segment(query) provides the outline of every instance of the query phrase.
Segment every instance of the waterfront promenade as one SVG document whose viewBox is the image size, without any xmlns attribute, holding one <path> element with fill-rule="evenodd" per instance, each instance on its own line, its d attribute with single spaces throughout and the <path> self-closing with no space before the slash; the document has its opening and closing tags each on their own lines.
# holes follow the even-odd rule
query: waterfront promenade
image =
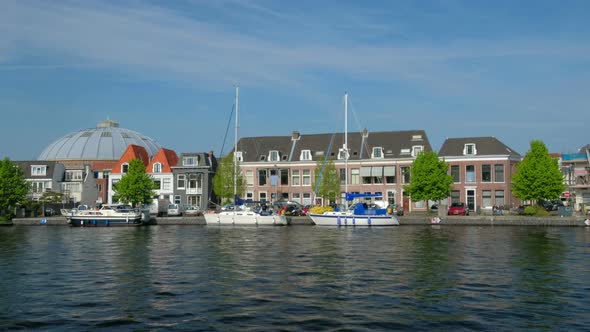
<svg viewBox="0 0 590 332">
<path fill-rule="evenodd" d="M 565 217 L 553 216 L 545 217 L 523 216 L 478 216 L 442 217 L 440 223 L 435 225 L 447 226 L 538 226 L 561 227 L 584 227 L 586 218 L 579 216 Z M 22 218 L 13 219 L 13 225 L 36 226 L 68 226 L 65 219 L 60 216 L 48 217 Z M 205 219 L 201 216 L 195 217 L 170 217 L 152 218 L 149 225 L 205 225 Z M 398 217 L 401 226 L 408 225 L 431 225 L 433 216 L 422 214 L 405 216 Z M 313 224 L 309 217 L 305 216 L 303 217 L 289 217 L 290 225 L 296 226 L 303 225 L 307 225 L 312 226 Z"/>
</svg>

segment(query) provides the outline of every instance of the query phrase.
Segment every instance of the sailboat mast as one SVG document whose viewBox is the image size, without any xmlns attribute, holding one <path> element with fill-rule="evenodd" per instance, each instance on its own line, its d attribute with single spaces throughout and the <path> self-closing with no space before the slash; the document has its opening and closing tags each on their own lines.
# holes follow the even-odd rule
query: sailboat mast
<svg viewBox="0 0 590 332">
<path fill-rule="evenodd" d="M 346 193 L 348 193 L 348 158 L 347 135 L 348 137 L 347 130 L 347 117 L 348 99 L 348 95 L 345 91 L 345 98 L 344 102 L 345 108 L 345 140 L 344 145 L 345 167 L 345 206 L 347 211 L 348 209 L 348 202 L 346 198 Z"/>
<path fill-rule="evenodd" d="M 237 154 L 238 132 L 238 112 L 239 90 L 239 86 L 236 86 L 235 97 L 235 120 L 234 143 L 234 172 L 233 176 L 234 194 L 234 211 L 237 211 L 236 197 L 237 193 Z"/>
</svg>

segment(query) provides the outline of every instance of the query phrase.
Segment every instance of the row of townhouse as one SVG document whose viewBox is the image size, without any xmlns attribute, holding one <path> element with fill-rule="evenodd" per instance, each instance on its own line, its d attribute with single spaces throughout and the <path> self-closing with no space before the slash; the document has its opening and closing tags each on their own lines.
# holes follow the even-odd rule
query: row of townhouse
<svg viewBox="0 0 590 332">
<path fill-rule="evenodd" d="M 420 152 L 433 150 L 424 130 L 372 132 L 365 131 L 348 134 L 348 160 L 342 147 L 344 133 L 302 135 L 295 131 L 289 136 L 249 137 L 240 139 L 235 154 L 239 160 L 242 174 L 247 182 L 245 198 L 262 201 L 291 200 L 305 205 L 330 203 L 315 195 L 313 189 L 316 167 L 327 157 L 333 161 L 340 175 L 342 198 L 337 203 L 343 203 L 344 181 L 348 179 L 346 186 L 349 192 L 381 194 L 386 201 L 403 206 L 406 211 L 426 210 L 430 202 L 414 201 L 405 193 L 404 186 L 411 182 L 409 169 Z M 130 144 L 119 160 L 110 162 L 91 162 L 75 166 L 67 163 L 34 161 L 20 163 L 32 185 L 31 196 L 38 199 L 45 191 L 59 191 L 75 202 L 91 205 L 102 203 L 113 203 L 114 186 L 127 171 L 131 159 L 141 159 L 157 185 L 155 200 L 166 200 L 173 203 L 193 205 L 206 209 L 212 199 L 212 179 L 218 163 L 212 153 L 184 153 L 179 156 L 172 150 L 162 148 L 153 156 L 149 156 L 144 147 Z M 511 183 L 516 165 L 523 157 L 494 137 L 473 137 L 469 138 L 448 138 L 443 143 L 437 155 L 449 164 L 449 173 L 454 180 L 451 196 L 442 203 L 447 206 L 454 202 L 466 202 L 472 211 L 491 210 L 494 206 L 508 208 L 518 206 L 521 202 L 511 193 Z M 583 153 L 559 156 L 566 183 L 581 204 L 590 199 L 590 187 L 588 183 L 590 160 L 590 153 L 587 148 Z"/>
<path fill-rule="evenodd" d="M 291 136 L 241 138 L 236 153 L 247 185 L 246 198 L 256 200 L 289 200 L 305 204 L 326 204 L 321 197 L 317 197 L 313 191 L 314 172 L 325 157 L 333 160 L 341 179 L 341 199 L 338 203 L 343 203 L 345 182 L 348 177 L 347 188 L 349 192 L 380 194 L 391 204 L 400 204 L 407 211 L 427 210 L 427 202 L 410 200 L 403 187 L 410 182 L 410 166 L 421 151 L 433 151 L 424 130 L 373 132 L 348 133 L 349 158 L 343 150 L 344 134 L 328 134 L 302 135 L 294 131 Z M 438 156 L 449 164 L 449 171 L 454 179 L 453 189 L 447 203 L 466 202 L 472 210 L 491 209 L 495 206 L 510 207 L 520 204 L 512 194 L 510 186 L 516 163 L 521 160 L 521 156 L 494 137 L 446 139 Z"/>
</svg>

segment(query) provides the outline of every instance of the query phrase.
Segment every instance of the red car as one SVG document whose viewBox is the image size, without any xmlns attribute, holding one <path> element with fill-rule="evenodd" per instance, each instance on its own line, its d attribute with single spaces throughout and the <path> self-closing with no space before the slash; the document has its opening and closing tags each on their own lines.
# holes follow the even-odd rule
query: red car
<svg viewBox="0 0 590 332">
<path fill-rule="evenodd" d="M 448 210 L 448 215 L 462 215 L 464 216 L 469 215 L 469 210 L 468 206 L 464 203 L 452 203 Z"/>
</svg>

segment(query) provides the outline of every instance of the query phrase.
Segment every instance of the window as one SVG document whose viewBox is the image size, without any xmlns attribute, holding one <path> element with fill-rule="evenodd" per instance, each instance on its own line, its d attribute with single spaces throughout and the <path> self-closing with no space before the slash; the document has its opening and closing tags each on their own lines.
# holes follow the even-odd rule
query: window
<svg viewBox="0 0 590 332">
<path fill-rule="evenodd" d="M 32 182 L 31 185 L 31 189 L 33 193 L 42 193 L 44 190 L 44 182 Z"/>
<path fill-rule="evenodd" d="M 482 207 L 486 208 L 487 207 L 492 207 L 492 197 L 491 190 L 483 190 L 482 193 Z"/>
<path fill-rule="evenodd" d="M 238 162 L 243 162 L 243 155 L 242 151 L 236 151 L 234 155 L 234 159 L 235 157 Z"/>
<path fill-rule="evenodd" d="M 249 191 L 246 194 L 246 199 L 249 200 L 254 200 L 254 196 L 253 192 Z"/>
<path fill-rule="evenodd" d="M 383 158 L 383 151 L 382 147 L 373 147 L 372 152 L 372 158 L 374 159 L 378 159 Z"/>
<path fill-rule="evenodd" d="M 34 176 L 45 176 L 46 174 L 46 170 L 47 166 L 42 166 L 32 165 L 31 168 L 31 174 Z"/>
<path fill-rule="evenodd" d="M 308 205 L 312 203 L 311 200 L 311 194 L 309 193 L 303 193 L 303 200 L 302 204 L 304 205 Z"/>
<path fill-rule="evenodd" d="M 362 167 L 361 166 L 360 173 L 362 184 L 371 184 L 371 167 Z"/>
<path fill-rule="evenodd" d="M 424 147 L 420 145 L 418 146 L 413 146 L 412 149 L 412 156 L 415 157 L 419 155 L 419 154 L 423 152 L 424 148 Z"/>
<path fill-rule="evenodd" d="M 303 150 L 301 151 L 300 160 L 303 161 L 311 161 L 312 159 L 312 157 L 311 150 Z"/>
<path fill-rule="evenodd" d="M 303 186 L 311 186 L 311 170 L 303 170 L 303 177 L 302 181 Z"/>
<path fill-rule="evenodd" d="M 181 204 L 181 197 L 180 195 L 176 195 L 175 197 L 174 195 L 174 203 L 177 204 Z"/>
<path fill-rule="evenodd" d="M 343 185 L 347 184 L 346 183 L 346 169 L 342 168 L 340 168 L 339 171 L 340 184 Z"/>
<path fill-rule="evenodd" d="M 128 172 L 129 164 L 125 163 L 123 164 L 122 164 L 121 168 L 121 172 L 126 174 Z"/>
<path fill-rule="evenodd" d="M 300 174 L 299 170 L 292 170 L 292 186 L 300 186 Z"/>
<path fill-rule="evenodd" d="M 289 183 L 289 170 L 287 169 L 281 169 L 280 172 L 280 177 L 281 185 L 288 185 Z"/>
<path fill-rule="evenodd" d="M 347 160 L 349 157 L 348 151 L 346 149 L 342 148 L 340 148 L 338 152 L 338 160 Z"/>
<path fill-rule="evenodd" d="M 500 164 L 496 164 L 495 166 L 494 164 L 494 182 L 503 182 L 505 181 L 504 176 L 504 165 Z"/>
<path fill-rule="evenodd" d="M 292 195 L 292 199 L 294 202 L 301 203 L 301 194 L 299 193 L 293 193 Z"/>
<path fill-rule="evenodd" d="M 475 144 L 471 143 L 467 144 L 465 144 L 463 152 L 464 155 L 476 155 L 477 153 Z"/>
<path fill-rule="evenodd" d="M 82 180 L 83 172 L 82 170 L 67 170 L 65 174 L 65 180 L 68 181 L 80 181 Z"/>
<path fill-rule="evenodd" d="M 402 178 L 402 183 L 407 184 L 409 184 L 411 179 L 410 174 L 410 167 L 408 166 L 401 166 L 400 169 L 401 174 Z"/>
<path fill-rule="evenodd" d="M 267 170 L 265 169 L 262 169 L 258 170 L 258 185 L 261 186 L 265 186 L 267 182 Z"/>
<path fill-rule="evenodd" d="M 153 164 L 153 173 L 161 173 L 162 171 L 162 164 L 158 162 Z"/>
<path fill-rule="evenodd" d="M 383 169 L 386 184 L 394 184 L 396 183 L 395 170 L 395 166 L 385 166 Z"/>
<path fill-rule="evenodd" d="M 400 155 L 411 155 L 411 149 L 405 148 L 400 150 Z"/>
<path fill-rule="evenodd" d="M 154 182 L 154 189 L 158 190 L 161 189 L 161 180 L 159 179 L 155 179 Z"/>
<path fill-rule="evenodd" d="M 458 190 L 452 190 L 451 193 L 451 204 L 455 203 L 459 203 L 461 202 L 460 197 L 460 191 Z"/>
<path fill-rule="evenodd" d="M 172 190 L 171 181 L 171 179 L 169 178 L 165 178 L 163 179 L 162 180 L 162 190 L 166 190 L 168 191 Z"/>
<path fill-rule="evenodd" d="M 259 195 L 259 200 L 264 202 L 265 201 L 267 200 L 267 193 L 265 192 L 260 192 Z"/>
<path fill-rule="evenodd" d="M 197 174 L 192 173 L 194 174 L 189 174 L 187 185 L 187 189 L 197 189 L 198 182 L 197 175 Z"/>
<path fill-rule="evenodd" d="M 475 182 L 475 166 L 473 165 L 467 165 L 466 168 L 466 182 Z"/>
<path fill-rule="evenodd" d="M 357 168 L 353 169 L 351 169 L 351 175 L 350 184 L 353 185 L 358 185 L 360 182 L 360 170 Z"/>
<path fill-rule="evenodd" d="M 186 156 L 184 157 L 183 158 L 183 166 L 197 166 L 198 164 L 198 160 L 197 156 Z"/>
<path fill-rule="evenodd" d="M 278 161 L 280 160 L 280 156 L 278 151 L 276 150 L 271 150 L 269 153 L 269 155 L 268 160 L 272 162 Z"/>
<path fill-rule="evenodd" d="M 383 182 L 383 167 L 381 166 L 379 167 L 372 167 L 371 175 L 372 175 L 374 185 L 375 184 L 382 184 Z"/>
<path fill-rule="evenodd" d="M 451 165 L 451 175 L 455 183 L 460 183 L 460 169 L 459 165 Z"/>
<path fill-rule="evenodd" d="M 180 189 L 184 189 L 185 187 L 186 176 L 183 174 L 179 174 L 177 178 L 177 188 Z"/>
<path fill-rule="evenodd" d="M 495 193 L 495 205 L 498 206 L 503 206 L 505 205 L 505 201 L 504 190 L 496 190 Z"/>
<path fill-rule="evenodd" d="M 492 178 L 491 169 L 491 165 L 487 164 L 483 164 L 485 165 L 482 165 L 482 182 L 491 182 L 491 176 Z"/>
<path fill-rule="evenodd" d="M 251 170 L 247 170 L 246 173 L 246 182 L 247 186 L 253 186 L 254 184 L 254 172 Z"/>
</svg>

